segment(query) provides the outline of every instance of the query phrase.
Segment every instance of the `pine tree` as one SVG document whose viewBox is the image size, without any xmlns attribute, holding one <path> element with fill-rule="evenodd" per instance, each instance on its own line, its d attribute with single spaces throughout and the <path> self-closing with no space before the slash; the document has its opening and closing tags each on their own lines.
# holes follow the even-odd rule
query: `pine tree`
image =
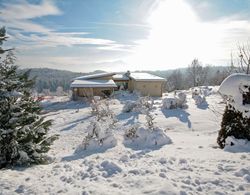
<svg viewBox="0 0 250 195">
<path fill-rule="evenodd" d="M 225 148 L 226 138 L 229 136 L 233 136 L 237 139 L 246 139 L 250 141 L 250 119 L 246 117 L 243 117 L 243 114 L 235 109 L 231 104 L 227 105 L 222 119 L 221 128 L 218 135 L 217 142 L 221 148 Z"/>
<path fill-rule="evenodd" d="M 0 28 L 0 45 L 4 44 L 3 43 L 4 40 L 5 42 L 7 38 L 6 33 L 5 27 L 1 27 L 3 28 Z M 0 48 L 0 54 L 4 54 L 5 52 L 13 50 L 14 49 L 3 49 L 1 46 Z"/>
<path fill-rule="evenodd" d="M 8 51 L 4 58 L 0 62 L 0 169 L 9 165 L 25 165 L 43 163 L 47 162 L 47 158 L 46 154 L 50 148 L 50 146 L 57 137 L 58 135 L 48 136 L 48 131 L 51 124 L 51 120 L 46 120 L 40 115 L 41 111 L 41 108 L 38 102 L 34 101 L 32 97 L 31 90 L 34 84 L 34 80 L 29 79 L 29 71 L 21 74 L 17 74 L 17 67 L 15 64 L 15 57 L 12 51 Z"/>
</svg>

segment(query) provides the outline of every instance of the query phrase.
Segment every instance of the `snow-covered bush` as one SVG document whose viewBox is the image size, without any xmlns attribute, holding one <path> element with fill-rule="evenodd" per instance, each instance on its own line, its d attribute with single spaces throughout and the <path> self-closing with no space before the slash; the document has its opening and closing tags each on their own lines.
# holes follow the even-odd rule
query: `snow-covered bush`
<svg viewBox="0 0 250 195">
<path fill-rule="evenodd" d="M 198 106 L 204 103 L 206 103 L 206 96 L 210 94 L 208 92 L 207 90 L 209 89 L 202 87 L 204 88 L 200 87 L 195 87 L 197 88 L 193 88 L 192 91 L 192 97 L 194 100 L 196 105 Z"/>
<path fill-rule="evenodd" d="M 129 112 L 133 111 L 137 112 L 142 113 L 147 109 L 152 109 L 154 104 L 154 102 L 152 98 L 148 96 L 144 97 L 140 97 L 137 101 L 132 101 L 130 100 L 126 101 L 126 102 L 122 110 L 124 112 Z"/>
<path fill-rule="evenodd" d="M 192 97 L 199 95 L 206 96 L 204 97 L 211 95 L 211 94 L 216 92 L 213 91 L 213 88 L 206 86 L 201 86 L 197 87 L 191 88 L 192 93 Z"/>
<path fill-rule="evenodd" d="M 200 105 L 206 102 L 206 100 L 205 96 L 201 95 L 194 95 L 193 98 L 195 102 L 195 104 L 199 106 Z"/>
<path fill-rule="evenodd" d="M 126 102 L 123 107 L 122 112 L 127 112 L 125 113 L 131 112 L 136 108 L 137 104 L 135 101 L 131 101 L 130 100 L 126 101 Z"/>
<path fill-rule="evenodd" d="M 154 120 L 155 118 L 153 113 L 152 112 L 153 105 L 154 103 L 152 99 L 148 97 L 143 97 L 145 98 L 140 98 L 139 103 L 137 108 L 139 109 L 141 113 L 145 115 L 146 123 L 145 125 L 141 125 L 140 123 L 137 123 L 133 125 L 126 128 L 124 136 L 125 137 L 124 144 L 131 147 L 148 148 L 146 147 L 161 146 L 170 143 L 171 141 L 165 134 L 163 130 L 155 126 Z"/>
<path fill-rule="evenodd" d="M 243 116 L 242 112 L 236 110 L 231 104 L 227 105 L 223 115 L 221 126 L 217 140 L 217 142 L 221 148 L 224 148 L 227 137 L 232 136 L 233 136 L 238 139 L 246 139 L 250 141 L 250 118 L 246 117 Z"/>
<path fill-rule="evenodd" d="M 178 92 L 180 93 L 174 93 L 176 94 L 172 97 L 168 97 L 162 100 L 162 108 L 165 109 L 172 109 L 181 108 L 185 108 L 187 107 L 186 100 L 186 94 L 182 92 Z"/>
<path fill-rule="evenodd" d="M 202 86 L 201 89 L 202 93 L 204 96 L 208 96 L 215 93 L 215 90 L 211 87 L 206 86 Z"/>
<path fill-rule="evenodd" d="M 113 132 L 116 126 L 117 119 L 116 119 L 114 114 L 110 109 L 108 100 L 103 101 L 95 99 L 92 103 L 92 112 L 95 116 L 95 118 L 91 122 L 87 129 L 87 134 L 84 138 L 82 144 L 76 149 L 76 153 L 77 151 L 89 149 L 87 150 L 93 150 L 101 148 L 107 148 L 112 147 L 116 145 L 116 140 L 113 134 Z"/>
<path fill-rule="evenodd" d="M 114 113 L 110 110 L 109 101 L 107 99 L 103 100 L 102 100 L 95 98 L 94 100 L 93 98 L 91 105 L 90 105 L 92 110 L 92 114 L 97 117 L 97 119 L 98 121 L 106 117 L 113 118 L 115 121 L 115 118 Z"/>
<path fill-rule="evenodd" d="M 153 131 L 155 127 L 154 124 L 155 126 L 154 121 L 155 117 L 154 116 L 151 112 L 147 111 L 145 115 L 146 122 L 148 129 L 152 130 Z"/>
<path fill-rule="evenodd" d="M 224 112 L 221 125 L 221 128 L 218 135 L 217 142 L 221 148 L 224 148 L 226 143 L 226 139 L 231 136 L 237 139 L 246 139 L 250 141 L 250 109 L 249 105 L 250 85 L 250 75 L 242 74 L 232 74 L 223 81 L 219 89 L 219 91 L 223 96 L 227 96 L 227 105 Z"/>
<path fill-rule="evenodd" d="M 139 98 L 138 102 L 137 105 L 138 103 L 137 109 L 142 113 L 146 111 L 149 111 L 153 109 L 154 101 L 151 97 L 147 96 Z"/>
<path fill-rule="evenodd" d="M 87 128 L 87 134 L 84 138 L 82 144 L 77 148 L 76 152 L 79 151 L 88 149 L 89 150 L 94 150 L 102 148 L 107 148 L 114 147 L 116 144 L 116 140 L 113 134 L 114 122 L 112 119 L 108 119 L 105 121 L 98 121 L 96 117 L 90 124 Z"/>
<path fill-rule="evenodd" d="M 124 142 L 125 146 L 129 147 L 140 148 L 145 148 L 158 147 L 162 146 L 166 144 L 170 144 L 171 143 L 171 139 L 165 134 L 163 130 L 159 128 L 155 128 L 152 130 L 148 129 L 148 128 L 141 125 L 141 126 L 137 124 L 138 125 L 131 126 L 127 128 L 125 135 Z"/>
<path fill-rule="evenodd" d="M 125 135 L 124 133 L 125 139 L 134 139 L 138 137 L 137 133 L 139 126 L 139 124 L 136 124 L 132 125 L 125 129 Z"/>
<path fill-rule="evenodd" d="M 192 91 L 192 99 L 194 96 L 201 95 L 201 91 L 200 88 L 196 87 L 191 89 Z"/>
<path fill-rule="evenodd" d="M 58 86 L 56 89 L 56 94 L 57 96 L 61 96 L 65 95 L 65 93 L 62 86 Z"/>
</svg>

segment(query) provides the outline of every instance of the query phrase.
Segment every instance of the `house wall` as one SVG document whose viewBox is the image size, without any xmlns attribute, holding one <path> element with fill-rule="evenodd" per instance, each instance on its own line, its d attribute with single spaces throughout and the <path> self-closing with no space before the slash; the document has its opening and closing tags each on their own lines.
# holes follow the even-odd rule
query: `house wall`
<svg viewBox="0 0 250 195">
<path fill-rule="evenodd" d="M 72 89 L 73 93 L 72 95 L 73 99 L 74 100 L 78 100 L 80 96 L 81 97 L 90 97 L 97 96 L 101 96 L 105 95 L 103 93 L 104 90 L 108 90 L 112 93 L 114 89 L 115 88 L 74 88 Z"/>
<path fill-rule="evenodd" d="M 164 82 L 160 81 L 139 81 L 131 80 L 131 90 L 136 91 L 138 91 L 142 94 L 140 95 L 158 96 L 162 96 L 163 86 Z"/>
<path fill-rule="evenodd" d="M 131 92 L 133 92 L 134 88 L 134 80 L 132 80 L 130 79 L 128 83 L 128 90 Z"/>
<path fill-rule="evenodd" d="M 112 93 L 114 89 L 115 88 L 93 88 L 93 95 L 96 96 L 103 96 L 103 91 L 106 90 L 110 91 Z"/>
</svg>

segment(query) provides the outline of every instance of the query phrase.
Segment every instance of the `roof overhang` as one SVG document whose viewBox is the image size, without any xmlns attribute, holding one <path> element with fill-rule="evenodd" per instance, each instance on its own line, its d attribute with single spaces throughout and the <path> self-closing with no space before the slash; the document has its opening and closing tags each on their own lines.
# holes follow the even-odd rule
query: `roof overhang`
<svg viewBox="0 0 250 195">
<path fill-rule="evenodd" d="M 117 86 L 113 80 L 75 80 L 71 83 L 70 87 L 73 88 L 116 88 Z"/>
<path fill-rule="evenodd" d="M 117 73 L 99 73 L 97 74 L 87 75 L 74 78 L 75 79 L 71 79 L 74 81 L 75 80 L 83 80 L 96 79 L 104 77 L 107 77 L 115 75 Z"/>
</svg>

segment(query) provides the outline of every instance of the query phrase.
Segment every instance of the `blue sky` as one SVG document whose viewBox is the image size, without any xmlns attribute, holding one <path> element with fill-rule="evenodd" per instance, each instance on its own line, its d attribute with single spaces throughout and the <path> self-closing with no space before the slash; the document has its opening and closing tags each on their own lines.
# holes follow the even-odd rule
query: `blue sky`
<svg viewBox="0 0 250 195">
<path fill-rule="evenodd" d="M 110 71 L 131 70 L 162 70 L 185 67 L 195 58 L 199 58 L 204 64 L 221 65 L 229 64 L 231 51 L 237 55 L 237 44 L 248 42 L 250 31 L 250 0 L 244 0 L 174 0 L 71 0 L 0 0 L 0 24 L 6 26 L 9 37 L 6 47 L 14 46 L 16 48 L 17 64 L 24 68 L 39 67 L 45 67 L 75 71 L 87 72 L 99 69 Z"/>
</svg>

